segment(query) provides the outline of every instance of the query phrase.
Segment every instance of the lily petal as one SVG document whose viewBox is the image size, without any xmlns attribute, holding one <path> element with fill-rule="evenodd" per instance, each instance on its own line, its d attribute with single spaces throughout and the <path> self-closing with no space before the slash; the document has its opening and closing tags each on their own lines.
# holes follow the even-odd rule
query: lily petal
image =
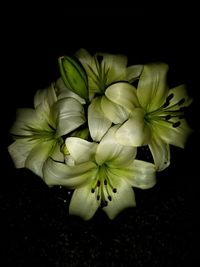
<svg viewBox="0 0 200 267">
<path fill-rule="evenodd" d="M 34 173 L 42 178 L 43 178 L 43 173 L 42 171 L 44 163 L 51 154 L 54 148 L 55 144 L 55 140 L 50 140 L 52 141 L 45 141 L 41 142 L 34 147 L 30 152 L 30 153 L 27 158 L 25 163 L 25 167 L 29 169 Z"/>
<path fill-rule="evenodd" d="M 170 151 L 169 144 L 168 144 L 158 136 L 154 135 L 152 138 L 150 144 L 149 142 L 149 147 L 153 157 L 156 168 L 157 171 L 161 171 L 168 167 L 170 164 Z"/>
<path fill-rule="evenodd" d="M 101 98 L 99 97 L 93 99 L 88 109 L 88 122 L 90 133 L 91 136 L 94 141 L 100 141 L 104 135 L 110 127 L 112 123 L 109 119 L 106 118 L 101 108 Z"/>
<path fill-rule="evenodd" d="M 149 142 L 151 134 L 149 127 L 144 123 L 144 113 L 143 109 L 139 108 L 135 108 L 131 115 L 132 115 L 129 120 L 124 123 L 118 130 L 116 133 L 116 137 L 119 143 L 126 146 L 141 146 L 146 144 Z"/>
<path fill-rule="evenodd" d="M 21 109 L 17 109 L 16 115 L 16 119 L 10 131 L 12 135 L 27 136 L 32 134 L 32 133 L 28 128 L 27 126 L 43 130 L 46 126 L 47 123 L 46 123 L 45 119 L 40 116 L 39 117 L 37 113 L 34 109 L 26 108 L 19 108 Z"/>
<path fill-rule="evenodd" d="M 106 213 L 110 219 L 114 219 L 121 211 L 127 208 L 134 207 L 136 206 L 135 197 L 134 192 L 130 185 L 125 181 L 123 177 L 120 178 L 122 179 L 118 179 L 117 186 L 117 192 L 112 194 L 112 201 L 109 202 L 107 206 L 102 209 L 106 212 Z"/>
<path fill-rule="evenodd" d="M 53 84 L 50 84 L 52 85 L 47 88 L 43 89 L 37 91 L 34 97 L 34 105 L 35 109 L 37 107 L 45 101 L 46 101 L 50 108 L 57 100 L 57 98 Z"/>
<path fill-rule="evenodd" d="M 107 74 L 107 80 L 106 84 L 108 85 L 116 81 L 123 80 L 125 80 L 126 72 L 125 74 L 126 67 L 128 60 L 126 56 L 121 54 L 116 55 L 112 54 L 104 53 L 96 53 L 95 56 L 102 56 L 103 60 L 102 61 L 102 66 L 105 70 L 105 72 L 109 72 Z"/>
<path fill-rule="evenodd" d="M 175 104 L 179 102 L 179 101 L 183 99 L 185 100 L 183 104 L 182 103 L 181 107 L 185 107 L 190 105 L 191 104 L 193 100 L 192 98 L 188 96 L 187 92 L 186 85 L 182 85 L 178 86 L 174 88 L 170 89 L 168 95 L 169 95 L 173 94 L 173 98 L 170 101 L 170 106 Z"/>
<path fill-rule="evenodd" d="M 126 73 L 126 79 L 131 83 L 138 79 L 141 74 L 141 73 L 143 69 L 143 65 L 132 65 L 128 67 L 127 66 Z"/>
<path fill-rule="evenodd" d="M 56 82 L 55 86 L 57 93 L 58 100 L 63 98 L 67 98 L 69 97 L 73 98 L 77 100 L 82 104 L 85 104 L 85 100 L 75 93 L 68 89 L 64 83 L 63 79 L 60 76 Z"/>
<path fill-rule="evenodd" d="M 72 196 L 69 208 L 69 214 L 82 217 L 84 220 L 88 220 L 91 219 L 97 210 L 99 205 L 98 204 L 97 200 L 95 199 L 94 194 L 91 193 L 91 189 L 90 185 L 76 189 L 74 192 Z"/>
<path fill-rule="evenodd" d="M 66 139 L 65 143 L 70 154 L 74 160 L 76 164 L 80 164 L 89 161 L 91 161 L 94 157 L 96 151 L 97 145 L 96 143 L 89 142 L 83 139 L 75 137 L 70 137 Z"/>
<path fill-rule="evenodd" d="M 134 160 L 132 165 L 130 169 L 132 169 L 132 173 L 130 178 L 130 176 L 126 178 L 129 178 L 129 183 L 130 181 L 131 186 L 140 188 L 141 189 L 147 189 L 153 187 L 156 183 L 156 169 L 154 164 L 140 160 Z"/>
<path fill-rule="evenodd" d="M 129 112 L 121 106 L 118 105 L 109 100 L 107 97 L 103 96 L 101 100 L 101 107 L 106 117 L 111 121 L 116 124 L 121 123 L 123 123 L 126 119 L 127 121 L 128 115 L 129 117 Z"/>
<path fill-rule="evenodd" d="M 181 119 L 180 121 L 180 125 L 177 127 L 173 127 L 172 124 L 171 124 L 166 121 L 160 121 L 159 120 L 158 125 L 155 121 L 153 127 L 154 127 L 154 131 L 161 137 L 162 137 L 163 141 L 164 141 L 169 144 L 183 148 L 185 147 L 185 144 L 189 136 L 192 132 L 192 130 L 185 119 Z"/>
<path fill-rule="evenodd" d="M 84 163 L 79 165 L 69 166 L 63 163 L 57 162 L 49 158 L 45 163 L 43 169 L 45 182 L 50 186 L 55 185 L 60 185 L 68 187 L 73 189 L 85 184 L 94 176 L 96 175 L 96 166 L 94 163 L 90 162 Z"/>
<path fill-rule="evenodd" d="M 56 130 L 57 128 L 57 132 L 56 132 L 58 136 L 62 136 L 74 130 L 84 123 L 85 122 L 83 106 L 77 100 L 73 98 L 64 98 L 57 101 L 52 108 L 52 115 L 54 119 L 57 123 Z"/>
<path fill-rule="evenodd" d="M 125 108 L 129 111 L 133 110 L 135 107 L 139 107 L 140 105 L 138 101 L 136 90 L 136 88 L 132 85 L 128 83 L 124 82 L 118 82 L 111 85 L 106 89 L 105 94 L 108 99 L 117 104 Z"/>
<path fill-rule="evenodd" d="M 120 166 L 126 164 L 136 156 L 136 148 L 130 147 L 126 147 L 122 145 L 120 145 L 116 139 L 115 134 L 119 127 L 118 125 L 111 127 L 107 133 L 103 138 L 99 144 L 96 151 L 96 162 L 100 165 L 101 165 L 105 162 L 109 164 L 109 166 Z"/>
<path fill-rule="evenodd" d="M 25 162 L 31 150 L 32 150 L 36 143 L 35 142 L 22 139 L 18 139 L 10 145 L 8 146 L 8 150 L 11 157 L 14 163 L 16 168 L 24 168 L 25 166 Z"/>
<path fill-rule="evenodd" d="M 166 97 L 168 93 L 168 87 L 166 82 L 168 69 L 168 65 L 164 63 L 160 63 L 156 64 L 148 64 L 144 65 L 144 67 L 138 83 L 137 91 L 137 95 L 140 103 L 144 109 L 149 112 L 154 110 L 160 107 L 165 101 Z"/>
</svg>

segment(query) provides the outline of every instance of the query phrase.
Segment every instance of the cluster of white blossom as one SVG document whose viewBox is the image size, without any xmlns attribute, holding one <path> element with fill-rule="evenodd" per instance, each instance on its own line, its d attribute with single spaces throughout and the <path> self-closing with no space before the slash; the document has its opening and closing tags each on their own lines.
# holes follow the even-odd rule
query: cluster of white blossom
<svg viewBox="0 0 200 267">
<path fill-rule="evenodd" d="M 86 220 L 90 219 L 100 206 L 112 220 L 119 212 L 126 208 L 136 206 L 133 187 L 144 189 L 150 188 L 156 184 L 156 172 L 161 171 L 168 167 L 170 163 L 170 145 L 183 147 L 191 131 L 184 117 L 184 109 L 191 104 L 192 99 L 187 95 L 185 85 L 181 85 L 171 89 L 168 88 L 167 77 L 168 65 L 164 63 L 152 63 L 141 65 L 133 65 L 129 66 L 126 55 L 116 55 L 104 53 L 97 53 L 92 56 L 84 49 L 80 49 L 74 57 L 64 56 L 58 59 L 61 76 L 47 88 L 37 91 L 34 97 L 34 108 L 25 108 L 19 109 L 11 131 L 14 141 L 8 148 L 16 168 L 27 168 L 42 178 L 48 186 L 60 185 L 74 190 L 69 207 L 69 214 L 80 216 Z M 152 156 L 153 162 L 148 162 L 137 158 L 137 147 L 148 146 Z"/>
</svg>

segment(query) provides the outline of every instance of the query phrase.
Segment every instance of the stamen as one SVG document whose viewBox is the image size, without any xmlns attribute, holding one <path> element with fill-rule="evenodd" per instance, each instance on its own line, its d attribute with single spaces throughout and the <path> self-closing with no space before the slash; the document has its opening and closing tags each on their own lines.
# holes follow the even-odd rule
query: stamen
<svg viewBox="0 0 200 267">
<path fill-rule="evenodd" d="M 182 98 L 178 103 L 179 106 L 183 104 L 185 102 L 185 98 Z"/>
<path fill-rule="evenodd" d="M 171 115 L 169 113 L 167 116 L 166 114 L 165 120 L 169 121 L 167 120 L 171 119 Z"/>
<path fill-rule="evenodd" d="M 177 128 L 179 125 L 180 127 L 181 122 L 179 121 L 178 121 L 175 123 L 171 125 L 175 128 Z"/>
<path fill-rule="evenodd" d="M 169 104 L 169 101 L 167 101 L 163 104 L 162 108 L 167 108 L 165 107 L 169 106 L 170 102 Z"/>
<path fill-rule="evenodd" d="M 104 181 L 104 185 L 107 185 L 107 180 L 105 179 Z"/>
<path fill-rule="evenodd" d="M 99 179 L 97 182 L 97 187 L 101 187 L 100 186 L 101 183 Z"/>
<path fill-rule="evenodd" d="M 171 94 L 167 96 L 166 101 L 166 102 L 170 102 L 170 101 L 174 96 L 174 94 L 172 92 Z"/>
<path fill-rule="evenodd" d="M 109 194 L 108 196 L 108 200 L 111 201 L 112 201 L 112 198 Z"/>
<path fill-rule="evenodd" d="M 95 189 L 93 187 L 91 190 L 91 193 L 94 193 L 95 191 Z"/>
<path fill-rule="evenodd" d="M 117 189 L 115 188 L 114 187 L 112 191 L 114 192 L 112 193 L 117 193 Z"/>
<path fill-rule="evenodd" d="M 162 107 L 165 108 L 168 106 L 169 106 L 170 102 L 170 101 L 174 96 L 174 95 L 172 92 L 171 94 L 167 96 L 166 100 Z"/>
<path fill-rule="evenodd" d="M 101 200 L 100 199 L 100 195 L 98 193 L 97 197 L 97 201 Z"/>
</svg>

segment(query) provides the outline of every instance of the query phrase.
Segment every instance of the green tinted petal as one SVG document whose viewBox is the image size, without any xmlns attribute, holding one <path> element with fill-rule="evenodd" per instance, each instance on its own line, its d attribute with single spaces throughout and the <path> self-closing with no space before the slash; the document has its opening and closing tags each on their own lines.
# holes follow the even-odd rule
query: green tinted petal
<svg viewBox="0 0 200 267">
<path fill-rule="evenodd" d="M 130 177 L 129 176 L 129 181 L 131 185 L 131 186 L 136 187 L 143 189 L 147 189 L 153 187 L 156 183 L 156 169 L 154 164 L 147 162 L 139 160 L 134 160 L 132 166 L 130 166 L 130 170 L 132 170 L 132 173 Z"/>
<path fill-rule="evenodd" d="M 149 127 L 145 124 L 144 119 L 144 111 L 140 108 L 136 108 L 132 114 L 132 115 L 129 120 L 128 120 L 120 127 L 116 133 L 116 137 L 119 143 L 126 146 L 139 146 L 144 145 L 148 143 L 151 136 L 151 133 Z"/>
<path fill-rule="evenodd" d="M 87 220 L 91 219 L 97 210 L 99 205 L 98 204 L 97 200 L 95 199 L 95 195 L 91 193 L 91 189 L 90 185 L 88 185 L 75 190 L 72 196 L 69 208 L 69 214 L 81 217 L 85 220 Z"/>
<path fill-rule="evenodd" d="M 57 100 L 57 97 L 55 91 L 54 86 L 55 85 L 51 84 L 52 85 L 47 88 L 43 89 L 37 91 L 34 97 L 34 106 L 35 108 L 41 104 L 46 101 L 50 108 Z"/>
<path fill-rule="evenodd" d="M 37 113 L 34 109 L 24 108 L 19 108 L 21 109 L 17 109 L 16 115 L 16 119 L 13 125 L 10 130 L 11 134 L 16 135 L 23 136 L 32 135 L 32 133 L 30 130 L 29 126 L 36 129 L 43 129 L 46 127 L 46 123 L 45 119 L 40 116 L 39 117 Z"/>
<path fill-rule="evenodd" d="M 115 124 L 122 123 L 128 118 L 129 114 L 129 112 L 121 106 L 118 105 L 109 100 L 107 97 L 103 96 L 101 99 L 101 107 L 106 117 Z"/>
<path fill-rule="evenodd" d="M 149 147 L 151 151 L 154 161 L 156 168 L 157 171 L 161 171 L 168 167 L 170 163 L 170 151 L 169 144 L 168 144 L 158 136 L 156 134 L 151 140 L 150 144 L 149 142 Z"/>
<path fill-rule="evenodd" d="M 193 99 L 188 96 L 186 88 L 186 85 L 182 85 L 178 86 L 174 88 L 170 89 L 168 95 L 169 95 L 173 94 L 173 98 L 170 101 L 170 106 L 175 104 L 179 102 L 180 100 L 184 99 L 184 101 L 182 105 L 180 106 L 183 107 L 188 106 L 192 103 Z"/>
<path fill-rule="evenodd" d="M 123 146 L 118 143 L 115 136 L 116 132 L 119 127 L 120 126 L 112 126 L 107 133 L 103 138 L 99 144 L 96 151 L 96 162 L 100 165 L 101 165 L 105 162 L 111 166 L 120 166 L 128 163 L 130 159 L 130 158 L 134 158 L 136 153 L 136 148 L 128 147 Z"/>
<path fill-rule="evenodd" d="M 52 115 L 57 125 L 56 128 L 57 132 L 57 136 L 61 136 L 66 134 L 74 130 L 84 123 L 85 122 L 83 106 L 77 100 L 73 98 L 64 98 L 57 101 L 52 108 Z"/>
<path fill-rule="evenodd" d="M 124 177 L 122 177 L 118 179 L 117 186 L 113 182 L 114 187 L 118 188 L 116 193 L 112 193 L 112 201 L 109 201 L 107 206 L 102 209 L 106 212 L 106 213 L 110 219 L 114 219 L 120 212 L 127 208 L 134 207 L 136 206 L 135 197 L 134 192 L 130 185 L 124 180 Z M 114 178 L 113 181 L 115 180 Z"/>
<path fill-rule="evenodd" d="M 101 108 L 101 99 L 100 97 L 96 97 L 98 98 L 93 99 L 88 109 L 88 123 L 91 136 L 94 141 L 100 141 L 104 135 L 110 127 L 112 123 L 109 119 L 106 118 Z"/>
<path fill-rule="evenodd" d="M 16 168 L 24 168 L 25 166 L 25 162 L 27 158 L 30 153 L 30 152 L 34 147 L 36 145 L 35 142 L 30 142 L 26 140 L 18 139 L 10 145 L 8 147 L 8 151 L 14 163 Z"/>
<path fill-rule="evenodd" d="M 44 163 L 51 154 L 53 151 L 55 145 L 55 141 L 54 140 L 52 141 L 45 141 L 41 142 L 34 147 L 30 152 L 30 153 L 27 158 L 25 163 L 25 167 L 29 169 L 34 173 L 42 178 L 43 178 L 43 165 Z"/>
<path fill-rule="evenodd" d="M 101 64 L 105 71 L 103 72 L 108 74 L 105 76 L 107 77 L 106 84 L 107 85 L 108 85 L 116 81 L 125 80 L 126 76 L 126 72 L 127 58 L 125 55 L 121 55 L 119 54 L 117 55 L 105 53 L 96 53 L 95 56 L 102 56 L 103 59 Z"/>
<path fill-rule="evenodd" d="M 96 151 L 97 145 L 96 143 L 89 142 L 80 138 L 74 137 L 70 137 L 66 139 L 65 143 L 70 154 L 74 160 L 76 164 L 79 164 L 84 162 L 91 161 L 94 157 Z"/>
<path fill-rule="evenodd" d="M 173 127 L 169 122 L 165 121 L 159 121 L 159 123 L 155 123 L 154 121 L 153 127 L 153 131 L 157 133 L 166 143 L 183 148 L 184 148 L 186 142 L 189 136 L 192 132 L 192 130 L 185 119 L 180 119 L 180 125 L 177 127 Z"/>
<path fill-rule="evenodd" d="M 118 82 L 116 83 L 111 85 L 106 89 L 105 94 L 109 100 L 125 108 L 129 111 L 133 110 L 134 108 L 139 106 L 139 102 L 138 101 L 136 92 L 136 88 L 130 84 L 125 82 Z"/>
<path fill-rule="evenodd" d="M 163 63 L 160 63 L 156 64 L 145 64 L 141 75 L 139 81 L 137 89 L 137 94 L 139 101 L 143 108 L 144 108 L 149 112 L 154 110 L 160 107 L 165 101 L 166 97 L 168 93 L 167 79 L 168 65 Z"/>
<path fill-rule="evenodd" d="M 56 82 L 55 87 L 57 94 L 58 100 L 64 98 L 71 97 L 77 100 L 82 104 L 85 104 L 85 100 L 75 93 L 68 89 L 64 83 L 62 78 L 60 76 Z"/>
<path fill-rule="evenodd" d="M 60 185 L 65 186 L 69 188 L 76 188 L 80 186 L 89 182 L 96 174 L 96 166 L 94 163 L 90 162 L 84 163 L 79 165 L 69 166 L 63 163 L 57 162 L 50 158 L 45 162 L 43 170 L 45 182 L 50 186 L 55 185 Z"/>
<path fill-rule="evenodd" d="M 131 83 L 139 78 L 139 76 L 140 76 L 143 69 L 143 65 L 133 65 L 128 67 L 127 66 L 126 73 L 126 80 L 130 82 Z"/>
</svg>

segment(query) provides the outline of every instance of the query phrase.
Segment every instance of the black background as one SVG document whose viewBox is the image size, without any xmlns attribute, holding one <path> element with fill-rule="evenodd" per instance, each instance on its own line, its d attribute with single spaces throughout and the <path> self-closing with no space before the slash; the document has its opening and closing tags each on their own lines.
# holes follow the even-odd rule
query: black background
<svg viewBox="0 0 200 267">
<path fill-rule="evenodd" d="M 1 231 L 1 251 L 0 266 L 146 266 L 197 266 L 199 246 L 199 224 L 198 220 L 199 206 L 199 176 L 198 172 L 199 146 L 199 112 L 198 108 L 199 84 L 198 15 L 195 10 L 167 8 L 154 9 L 132 8 L 66 8 L 62 6 L 50 8 L 30 5 L 29 7 L 10 6 L 2 10 L 1 35 L 1 136 L 0 140 L 1 158 L 1 189 L 0 193 Z M 16 108 L 33 106 L 33 97 L 37 89 L 43 88 L 59 77 L 57 58 L 62 55 L 73 55 L 81 46 L 93 54 L 97 51 L 126 54 L 129 59 L 129 64 L 141 64 L 156 61 L 162 61 L 168 63 L 170 67 L 168 78 L 170 87 L 186 83 L 189 95 L 195 100 L 187 112 L 187 119 L 194 132 L 190 137 L 184 150 L 172 146 L 172 158 L 170 167 L 157 175 L 158 182 L 154 188 L 145 191 L 135 190 L 137 205 L 136 209 L 128 209 L 123 212 L 112 222 L 99 210 L 91 221 L 85 222 L 78 218 L 69 217 L 67 209 L 70 198 L 67 190 L 58 188 L 49 188 L 37 177 L 26 169 L 16 170 L 7 152 L 7 147 L 11 142 L 9 135 L 9 130 L 14 120 Z"/>
</svg>

